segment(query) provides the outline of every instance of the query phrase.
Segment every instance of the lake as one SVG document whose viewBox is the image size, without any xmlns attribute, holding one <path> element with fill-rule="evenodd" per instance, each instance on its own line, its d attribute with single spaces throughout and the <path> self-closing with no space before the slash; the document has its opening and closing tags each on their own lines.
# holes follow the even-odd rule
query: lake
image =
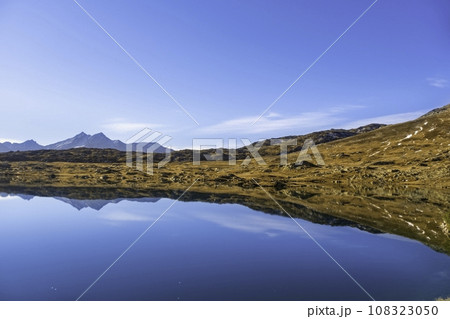
<svg viewBox="0 0 450 319">
<path fill-rule="evenodd" d="M 350 223 L 341 222 L 339 226 L 295 219 L 317 242 L 313 241 L 291 218 L 262 212 L 237 204 L 217 204 L 197 201 L 183 202 L 165 198 L 115 199 L 111 200 L 77 200 L 60 197 L 39 197 L 28 195 L 12 195 L 1 193 L 0 201 L 0 300 L 77 300 L 137 300 L 369 300 L 369 296 L 319 247 L 318 243 L 368 292 L 377 300 L 429 300 L 450 295 L 450 257 L 414 240 L 375 231 L 368 231 Z M 119 259 L 122 253 L 172 204 L 170 209 Z M 116 260 L 115 264 L 104 273 Z"/>
</svg>

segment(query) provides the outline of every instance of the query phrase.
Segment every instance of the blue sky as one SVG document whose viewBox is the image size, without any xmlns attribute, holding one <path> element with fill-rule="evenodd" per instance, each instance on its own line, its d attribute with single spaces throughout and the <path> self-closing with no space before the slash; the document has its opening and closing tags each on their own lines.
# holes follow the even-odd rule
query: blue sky
<svg viewBox="0 0 450 319">
<path fill-rule="evenodd" d="M 262 138 L 304 133 L 327 128 L 349 128 L 373 122 L 393 123 L 411 119 L 430 109 L 450 103 L 450 21 L 448 17 L 450 2 L 446 0 L 379 0 L 255 125 L 251 124 L 358 16 L 372 4 L 374 0 L 210 1 L 93 1 L 77 0 L 201 125 L 195 123 L 71 0 L 0 1 L 0 108 L 0 140 L 24 140 L 33 138 L 43 145 L 70 137 L 82 131 L 92 134 L 102 131 L 111 138 L 125 140 L 146 126 L 172 136 L 172 147 L 189 147 L 192 138 L 248 138 L 253 141 Z"/>
</svg>

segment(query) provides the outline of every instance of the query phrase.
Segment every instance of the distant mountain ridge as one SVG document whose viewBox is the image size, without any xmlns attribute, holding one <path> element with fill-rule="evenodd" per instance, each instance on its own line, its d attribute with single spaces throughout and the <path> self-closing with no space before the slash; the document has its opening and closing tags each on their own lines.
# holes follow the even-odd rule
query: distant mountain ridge
<svg viewBox="0 0 450 319">
<path fill-rule="evenodd" d="M 142 202 L 149 203 L 155 203 L 159 201 L 162 197 L 148 197 L 132 198 L 120 197 L 112 199 L 75 199 L 66 197 L 56 196 L 55 195 L 54 199 L 58 200 L 70 205 L 78 210 L 81 210 L 85 208 L 90 208 L 94 210 L 99 211 L 104 207 L 109 204 L 115 204 L 119 203 L 123 201 Z M 16 196 L 24 200 L 32 200 L 35 196 L 33 195 L 21 194 L 0 192 L 0 198 L 6 198 L 10 196 Z"/>
<path fill-rule="evenodd" d="M 35 141 L 31 140 L 21 143 L 0 143 L 0 153 L 4 153 L 14 151 L 41 151 L 41 156 L 45 157 L 47 161 L 76 161 L 117 162 L 124 154 L 112 152 L 99 154 L 95 149 L 109 149 L 119 151 L 126 151 L 126 144 L 118 140 L 110 140 L 102 132 L 91 136 L 83 132 L 73 137 L 56 143 L 45 146 L 39 145 Z M 288 153 L 300 150 L 307 139 L 312 139 L 316 145 L 354 136 L 363 133 L 373 131 L 386 126 L 385 124 L 377 124 L 374 123 L 352 129 L 332 129 L 315 132 L 303 135 L 295 135 L 280 137 L 277 139 L 293 139 L 297 140 L 297 146 L 288 147 Z M 165 153 L 167 150 L 172 153 L 172 160 L 177 161 L 191 161 L 193 154 L 192 149 L 187 149 L 176 151 L 162 146 L 158 144 L 159 146 L 154 153 Z M 263 156 L 278 155 L 280 150 L 279 145 L 271 143 L 276 139 L 265 139 L 258 153 Z M 243 159 L 250 155 L 246 147 L 237 148 L 235 156 L 238 160 Z M 28 153 L 14 154 L 8 156 L 9 160 L 22 160 L 29 156 L 33 157 L 35 155 Z M 69 150 L 80 148 L 92 149 L 82 153 L 73 153 Z M 229 155 L 229 150 L 224 149 L 224 158 L 227 159 Z M 141 143 L 147 145 L 144 149 L 158 143 Z M 50 153 L 44 152 L 52 150 L 65 151 L 61 152 Z M 136 150 L 138 144 L 134 143 L 131 149 Z M 203 153 L 207 153 L 212 150 L 202 150 Z"/>
<path fill-rule="evenodd" d="M 22 143 L 14 143 L 8 142 L 0 143 L 0 152 L 21 151 L 48 150 L 66 150 L 76 148 L 112 149 L 115 149 L 121 151 L 126 151 L 127 146 L 128 145 L 119 140 L 112 140 L 102 133 L 98 133 L 93 135 L 89 135 L 83 132 L 71 138 L 51 144 L 45 146 L 39 144 L 33 140 L 28 140 Z M 155 144 L 160 146 L 153 152 L 158 153 L 164 153 L 171 150 L 156 143 L 151 142 L 149 143 L 141 143 L 149 147 Z M 133 149 L 135 149 L 138 144 L 133 142 Z"/>
<path fill-rule="evenodd" d="M 70 205 L 78 210 L 81 210 L 85 208 L 90 208 L 99 211 L 104 207 L 109 204 L 116 204 L 125 201 L 141 202 L 154 203 L 158 202 L 161 198 L 146 198 L 148 197 L 140 198 L 121 198 L 102 200 L 104 199 L 90 199 L 88 200 L 72 199 L 64 197 L 52 197 L 65 203 Z M 16 195 L 19 196 L 21 195 Z"/>
<path fill-rule="evenodd" d="M 40 150 L 44 148 L 44 147 L 33 140 L 28 140 L 22 143 L 14 143 L 8 142 L 0 143 L 0 152 L 17 151 L 39 150 Z"/>
<path fill-rule="evenodd" d="M 316 145 L 322 144 L 334 141 L 377 130 L 387 125 L 384 124 L 372 123 L 361 127 L 349 129 L 332 129 L 319 131 L 301 135 L 293 135 L 280 137 L 276 138 L 266 139 L 262 141 L 251 143 L 255 148 L 259 143 L 261 147 L 258 149 L 258 153 L 262 156 L 274 156 L 280 154 L 280 148 L 278 140 L 295 140 L 297 144 L 294 146 L 289 146 L 287 149 L 288 153 L 300 151 L 302 148 L 306 140 L 312 139 Z M 247 147 L 243 146 L 235 150 L 234 155 L 230 155 L 230 149 L 223 149 L 223 158 L 227 161 L 230 156 L 235 156 L 237 160 L 244 160 L 246 157 L 251 155 Z M 192 150 L 181 150 L 172 153 L 172 159 L 176 161 L 192 160 Z M 206 154 L 210 153 L 211 149 L 207 150 L 202 150 L 201 153 Z M 208 155 L 211 157 L 216 155 Z"/>
</svg>

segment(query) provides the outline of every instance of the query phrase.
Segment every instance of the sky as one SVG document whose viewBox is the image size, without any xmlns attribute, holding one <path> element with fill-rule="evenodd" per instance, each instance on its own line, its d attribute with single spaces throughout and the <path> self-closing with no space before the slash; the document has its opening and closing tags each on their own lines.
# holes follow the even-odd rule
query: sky
<svg viewBox="0 0 450 319">
<path fill-rule="evenodd" d="M 0 0 L 0 141 L 22 141 L 33 139 L 42 144 L 49 144 L 75 135 L 83 131 L 89 134 L 104 132 L 108 137 L 125 141 L 142 129 L 147 127 L 173 137 L 168 146 L 176 148 L 191 147 L 193 138 L 247 138 L 251 140 L 305 133 L 330 128 L 351 128 L 375 122 L 389 124 L 414 119 L 429 110 L 450 103 L 450 0 L 379 0 L 354 24 L 356 20 L 375 0 L 256 0 L 238 1 L 182 0 L 128 1 L 48 0 L 10 1 Z M 255 120 L 318 58 L 314 65 L 254 124 Z M 340 37 L 353 22 L 353 27 Z"/>
</svg>

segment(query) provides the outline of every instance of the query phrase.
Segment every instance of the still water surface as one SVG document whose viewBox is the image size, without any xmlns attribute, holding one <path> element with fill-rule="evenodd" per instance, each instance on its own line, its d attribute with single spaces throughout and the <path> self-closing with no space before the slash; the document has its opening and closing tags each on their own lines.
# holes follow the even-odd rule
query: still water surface
<svg viewBox="0 0 450 319">
<path fill-rule="evenodd" d="M 255 211 L 237 204 L 218 204 L 195 202 L 177 202 L 80 300 L 368 300 L 368 296 L 289 218 Z M 161 198 L 105 201 L 88 201 L 0 194 L 0 300 L 74 300 L 78 298 L 174 200 Z M 356 228 L 321 225 L 298 219 L 299 223 L 377 300 L 428 300 L 450 295 L 450 257 L 420 243 L 394 235 L 369 233 Z"/>
</svg>

